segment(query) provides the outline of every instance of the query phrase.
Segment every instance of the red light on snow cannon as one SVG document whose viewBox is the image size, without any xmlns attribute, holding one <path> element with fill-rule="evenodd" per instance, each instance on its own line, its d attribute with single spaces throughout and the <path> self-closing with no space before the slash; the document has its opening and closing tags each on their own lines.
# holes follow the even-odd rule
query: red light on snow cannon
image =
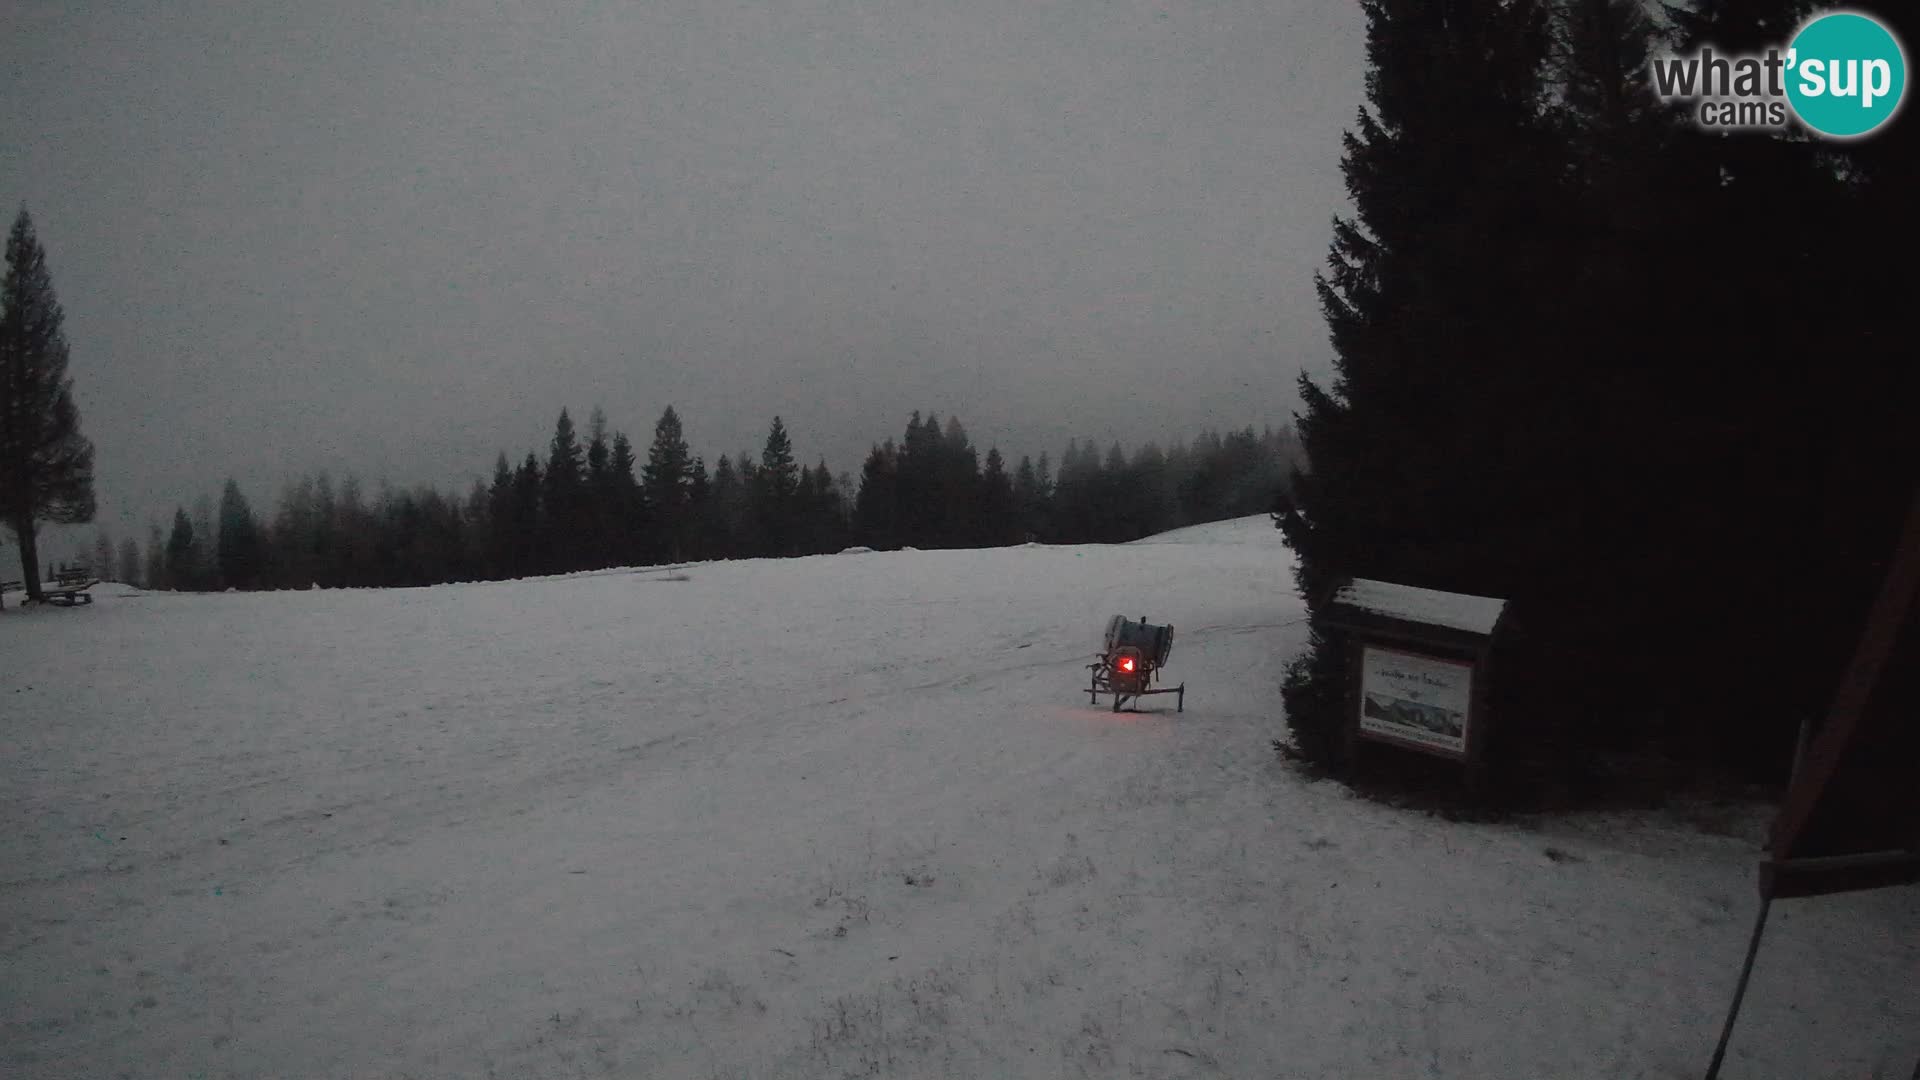
<svg viewBox="0 0 1920 1080">
<path fill-rule="evenodd" d="M 1118 662 L 1118 667 L 1120 671 L 1131 673 L 1135 667 L 1135 660 L 1131 657 L 1122 657 Z"/>
</svg>

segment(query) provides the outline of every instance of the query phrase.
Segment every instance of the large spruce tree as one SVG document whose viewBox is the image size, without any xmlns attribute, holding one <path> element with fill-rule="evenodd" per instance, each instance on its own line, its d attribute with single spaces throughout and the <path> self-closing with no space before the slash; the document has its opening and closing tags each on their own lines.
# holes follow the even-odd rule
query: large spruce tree
<svg viewBox="0 0 1920 1080">
<path fill-rule="evenodd" d="M 742 518 L 747 500 L 743 484 L 731 458 L 724 454 L 717 460 L 708 495 L 696 519 L 696 544 L 701 556 L 707 558 L 729 558 L 739 553 L 737 527 Z"/>
<path fill-rule="evenodd" d="M 690 490 L 692 463 L 681 420 L 673 406 L 668 405 L 656 424 L 654 438 L 649 448 L 645 465 L 641 469 L 640 488 L 654 536 L 650 545 L 654 557 L 677 562 L 685 556 L 691 530 Z"/>
<path fill-rule="evenodd" d="M 898 455 L 890 438 L 883 444 L 874 444 L 862 467 L 861 480 L 855 500 L 854 515 L 855 534 L 864 545 L 883 550 L 895 547 L 899 543 Z"/>
<path fill-rule="evenodd" d="M 544 472 L 542 496 L 545 552 L 549 561 L 546 569 L 552 572 L 563 572 L 581 568 L 585 536 L 585 473 L 583 455 L 567 410 L 563 408 L 556 422 L 555 432 L 550 442 L 548 461 Z"/>
<path fill-rule="evenodd" d="M 1045 504 L 1045 495 L 1040 489 L 1038 475 L 1031 457 L 1023 455 L 1016 470 L 1012 483 L 1012 495 L 1015 512 L 1015 541 L 1037 541 L 1043 533 L 1042 516 Z"/>
<path fill-rule="evenodd" d="M 69 349 L 63 328 L 64 314 L 54 290 L 50 270 L 29 214 L 21 208 L 6 241 L 4 283 L 0 285 L 0 520 L 12 530 L 19 544 L 25 589 L 32 600 L 43 599 L 37 540 L 37 523 L 76 524 L 94 519 L 93 446 L 79 431 L 79 418 L 68 373 Z"/>
<path fill-rule="evenodd" d="M 796 502 L 801 474 L 793 455 L 791 441 L 781 417 L 774 416 L 761 453 L 760 463 L 752 490 L 763 547 L 761 554 L 779 556 L 794 555 Z"/>
<path fill-rule="evenodd" d="M 1301 436 L 1313 470 L 1293 478 L 1294 500 L 1280 522 L 1299 557 L 1298 582 L 1316 619 L 1309 653 L 1290 673 L 1284 693 L 1297 747 L 1315 761 L 1329 761 L 1338 749 L 1344 672 L 1341 652 L 1317 623 L 1329 585 L 1348 574 L 1506 597 L 1517 585 L 1504 544 L 1523 527 L 1528 508 L 1517 496 L 1534 482 L 1514 468 L 1535 432 L 1522 392 L 1549 359 L 1557 296 L 1538 287 L 1559 271 L 1551 241 L 1558 226 L 1558 170 L 1545 117 L 1545 67 L 1549 44 L 1545 12 L 1530 0 L 1367 0 L 1367 103 L 1346 135 L 1343 167 L 1356 216 L 1336 218 L 1327 273 L 1315 277 L 1336 355 L 1334 380 L 1326 388 L 1303 374 Z"/>
<path fill-rule="evenodd" d="M 264 550 L 260 530 L 249 505 L 235 480 L 228 478 L 219 504 L 216 558 L 221 585 L 228 588 L 249 589 L 258 587 L 262 579 Z"/>
<path fill-rule="evenodd" d="M 585 484 L 581 517 L 583 536 L 581 547 L 583 561 L 587 568 L 601 568 L 612 565 L 617 556 L 614 551 L 612 510 L 615 499 L 611 454 L 610 435 L 604 413 L 597 405 L 590 415 L 585 455 Z"/>
<path fill-rule="evenodd" d="M 518 532 L 520 525 L 517 512 L 515 474 L 507 459 L 505 452 L 501 451 L 497 456 L 488 490 L 488 537 L 486 547 L 491 575 L 498 579 L 514 578 L 524 572 L 519 565 L 518 551 L 520 544 Z"/>
<path fill-rule="evenodd" d="M 126 584 L 139 586 L 146 584 L 143 580 L 141 557 L 137 542 L 132 537 L 126 537 L 120 541 L 117 551 L 116 574 L 119 581 Z"/>
<path fill-rule="evenodd" d="M 1004 459 L 995 445 L 989 449 L 978 485 L 978 493 L 970 514 L 975 536 L 983 546 L 1001 546 L 1018 542 L 1020 531 L 1016 512 L 1012 481 L 1005 470 Z"/>
<path fill-rule="evenodd" d="M 176 590 L 191 590 L 201 588 L 198 547 L 205 542 L 196 536 L 194 527 L 185 509 L 177 507 L 165 548 L 165 575 L 169 588 Z"/>
<path fill-rule="evenodd" d="M 1532 2 L 1369 0 L 1369 104 L 1347 137 L 1345 168 L 1357 216 L 1336 221 L 1330 268 L 1318 282 L 1337 358 L 1330 384 L 1302 378 L 1302 440 L 1311 465 L 1278 510 L 1314 620 L 1310 652 L 1291 670 L 1284 690 L 1297 748 L 1316 761 L 1336 756 L 1346 672 L 1318 617 L 1330 586 L 1349 574 L 1509 598 L 1512 632 L 1501 647 L 1496 755 L 1586 774 L 1613 751 L 1782 776 L 1798 722 L 1830 695 L 1920 463 L 1920 428 L 1898 414 L 1914 397 L 1913 365 L 1902 360 L 1897 275 L 1845 276 L 1832 268 L 1872 264 L 1876 248 L 1912 221 L 1913 124 L 1843 145 L 1798 132 L 1706 132 L 1647 91 L 1647 60 L 1658 49 L 1746 54 L 1786 43 L 1810 5 L 1784 0 L 1670 6 L 1669 37 L 1630 0 L 1561 0 L 1546 23 Z M 1742 670 L 1767 670 L 1767 680 L 1725 677 Z"/>
<path fill-rule="evenodd" d="M 1627 474 L 1643 483 L 1643 499 L 1659 508 L 1659 543 L 1650 546 L 1644 592 L 1666 605 L 1651 622 L 1666 631 L 1659 652 L 1687 657 L 1684 665 L 1647 661 L 1661 675 L 1688 748 L 1777 776 L 1786 768 L 1801 719 L 1830 700 L 1884 566 L 1886 546 L 1920 469 L 1920 428 L 1910 416 L 1920 391 L 1911 359 L 1911 273 L 1843 270 L 1878 266 L 1914 232 L 1917 124 L 1909 107 L 1887 127 L 1864 139 L 1839 144 L 1792 128 L 1779 134 L 1710 135 L 1688 125 L 1669 153 L 1676 176 L 1662 187 L 1674 233 L 1711 259 L 1706 271 L 1690 277 L 1652 324 L 1662 346 L 1652 406 L 1660 411 Z M 1723 56 L 1785 45 L 1803 18 L 1830 6 L 1783 0 L 1707 1 L 1670 11 L 1680 52 L 1711 44 Z M 1917 27 L 1911 4 L 1860 4 L 1910 44 Z M 1729 669 L 1766 670 L 1770 678 L 1728 682 L 1714 674 Z"/>
<path fill-rule="evenodd" d="M 168 572 L 167 550 L 161 527 L 157 522 L 150 522 L 142 583 L 147 590 L 159 590 L 171 587 Z"/>
<path fill-rule="evenodd" d="M 640 561 L 644 555 L 641 546 L 646 527 L 644 499 L 636 474 L 636 458 L 630 439 L 622 432 L 615 432 L 609 463 L 609 542 L 614 558 L 621 563 Z"/>
<path fill-rule="evenodd" d="M 542 572 L 545 555 L 545 525 L 546 508 L 542 498 L 543 477 L 539 461 L 533 452 L 529 450 L 514 473 L 510 513 L 514 546 L 511 558 L 516 576 L 523 576 Z"/>
</svg>

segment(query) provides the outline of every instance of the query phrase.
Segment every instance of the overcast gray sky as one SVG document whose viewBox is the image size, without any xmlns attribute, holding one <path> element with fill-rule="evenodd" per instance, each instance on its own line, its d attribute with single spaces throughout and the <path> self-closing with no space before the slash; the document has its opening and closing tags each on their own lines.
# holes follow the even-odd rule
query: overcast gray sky
<svg viewBox="0 0 1920 1080">
<path fill-rule="evenodd" d="M 84 430 L 96 443 L 101 522 L 121 536 L 235 476 L 264 513 L 287 477 L 320 469 L 463 490 L 495 457 L 543 446 L 563 405 L 583 424 L 596 403 L 644 449 L 662 407 L 677 405 L 696 454 L 757 450 L 772 415 L 784 415 L 802 458 L 856 474 L 867 444 L 899 434 L 912 408 L 959 415 L 982 450 L 1057 455 L 1070 435 L 1136 443 L 1287 419 L 1297 371 L 1325 372 L 1331 356 L 1310 281 L 1343 208 L 1339 136 L 1363 98 L 1363 18 L 1352 0 L 538 0 L 468 3 L 257 0 L 94 3 L 0 2 L 0 200 L 33 213 L 64 305 Z"/>
</svg>

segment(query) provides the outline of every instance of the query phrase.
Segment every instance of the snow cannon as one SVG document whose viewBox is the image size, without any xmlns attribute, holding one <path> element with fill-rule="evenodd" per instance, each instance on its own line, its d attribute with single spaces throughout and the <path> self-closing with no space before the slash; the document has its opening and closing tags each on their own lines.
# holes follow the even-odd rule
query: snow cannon
<svg viewBox="0 0 1920 1080">
<path fill-rule="evenodd" d="M 1090 666 L 1089 704 L 1097 704 L 1100 694 L 1111 694 L 1113 711 L 1118 712 L 1127 700 L 1157 694 L 1177 694 L 1177 711 L 1184 712 L 1184 683 L 1171 688 L 1154 688 L 1153 684 L 1171 654 L 1173 627 L 1146 623 L 1144 616 L 1137 621 L 1115 615 L 1107 624 L 1100 656 Z"/>
</svg>

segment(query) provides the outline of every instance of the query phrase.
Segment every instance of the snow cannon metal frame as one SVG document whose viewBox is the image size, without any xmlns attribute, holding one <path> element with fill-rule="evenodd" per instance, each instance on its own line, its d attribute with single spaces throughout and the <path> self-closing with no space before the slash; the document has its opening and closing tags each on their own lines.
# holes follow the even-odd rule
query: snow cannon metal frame
<svg viewBox="0 0 1920 1080">
<path fill-rule="evenodd" d="M 1135 622 L 1117 614 L 1107 624 L 1101 656 L 1090 665 L 1089 704 L 1097 704 L 1102 693 L 1113 695 L 1113 712 L 1119 712 L 1126 701 L 1156 694 L 1177 694 L 1177 711 L 1184 712 L 1184 683 L 1174 687 L 1151 688 L 1171 654 L 1173 627 L 1148 624 L 1143 617 Z"/>
</svg>

